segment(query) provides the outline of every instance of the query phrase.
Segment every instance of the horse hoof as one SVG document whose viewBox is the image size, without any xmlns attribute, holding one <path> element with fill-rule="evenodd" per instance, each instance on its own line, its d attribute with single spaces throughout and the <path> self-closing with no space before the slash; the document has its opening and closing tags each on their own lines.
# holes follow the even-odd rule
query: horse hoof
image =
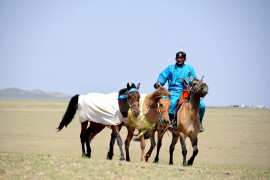
<svg viewBox="0 0 270 180">
<path fill-rule="evenodd" d="M 90 154 L 86 154 L 85 158 L 86 157 L 87 158 L 91 158 L 91 155 Z"/>
<path fill-rule="evenodd" d="M 125 158 L 121 157 L 123 158 L 118 159 L 121 161 L 125 161 Z"/>
<path fill-rule="evenodd" d="M 170 161 L 169 165 L 173 165 L 172 161 L 171 163 Z"/>
<path fill-rule="evenodd" d="M 158 161 L 153 161 L 153 163 L 158 164 Z"/>
<path fill-rule="evenodd" d="M 193 164 L 193 162 L 189 161 L 188 160 L 187 166 L 192 166 Z"/>
<path fill-rule="evenodd" d="M 183 163 L 183 166 L 187 166 L 187 164 L 185 163 Z"/>
</svg>

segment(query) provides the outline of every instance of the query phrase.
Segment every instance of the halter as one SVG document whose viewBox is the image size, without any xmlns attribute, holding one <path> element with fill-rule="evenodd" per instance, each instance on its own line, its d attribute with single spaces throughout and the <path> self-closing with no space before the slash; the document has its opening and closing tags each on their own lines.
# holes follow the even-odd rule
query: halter
<svg viewBox="0 0 270 180">
<path fill-rule="evenodd" d="M 132 92 L 138 92 L 139 93 L 138 89 L 136 88 L 131 88 L 128 92 L 127 94 L 123 94 L 119 96 L 117 100 L 120 101 L 124 99 L 127 99 L 127 102 L 131 108 L 133 106 L 138 103 L 140 102 L 135 102 L 132 104 L 131 105 L 128 99 L 128 94 Z"/>
</svg>

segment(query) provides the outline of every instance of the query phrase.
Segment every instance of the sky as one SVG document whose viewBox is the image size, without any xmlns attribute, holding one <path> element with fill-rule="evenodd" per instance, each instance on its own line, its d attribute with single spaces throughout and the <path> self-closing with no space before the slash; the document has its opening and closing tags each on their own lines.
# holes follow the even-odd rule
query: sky
<svg viewBox="0 0 270 180">
<path fill-rule="evenodd" d="M 100 0 L 96 1 L 86 0 L 0 0 L 0 89 L 15 87 L 26 90 L 38 89 L 51 92 L 60 92 L 72 95 L 93 92 L 107 93 L 116 92 L 125 87 L 127 83 L 141 83 L 140 93 L 150 93 L 154 91 L 153 85 L 156 81 L 159 74 L 168 66 L 175 63 L 175 55 L 182 47 L 187 55 L 186 64 L 192 65 L 199 79 L 203 76 L 205 81 L 209 87 L 209 93 L 204 99 L 206 106 L 228 106 L 234 104 L 243 105 L 263 105 L 270 108 L 269 82 L 270 74 L 270 19 L 270 1 L 266 0 L 167 0 Z"/>
</svg>

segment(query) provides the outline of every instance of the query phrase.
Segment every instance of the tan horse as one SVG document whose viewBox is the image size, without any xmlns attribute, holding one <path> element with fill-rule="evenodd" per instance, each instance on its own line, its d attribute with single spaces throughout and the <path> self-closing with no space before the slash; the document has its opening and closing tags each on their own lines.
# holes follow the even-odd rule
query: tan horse
<svg viewBox="0 0 270 180">
<path fill-rule="evenodd" d="M 177 111 L 176 115 L 177 125 L 177 130 L 173 131 L 171 131 L 173 135 L 172 140 L 172 142 L 170 146 L 170 159 L 169 164 L 173 164 L 173 154 L 175 147 L 176 142 L 177 144 L 178 138 L 179 137 L 180 137 L 181 147 L 182 145 L 183 164 L 184 166 L 189 165 L 193 165 L 194 160 L 196 156 L 198 153 L 198 133 L 200 132 L 200 128 L 199 111 L 200 98 L 205 97 L 208 92 L 208 88 L 207 83 L 203 82 L 203 78 L 200 80 L 196 80 L 192 78 L 191 79 L 192 86 L 190 87 L 186 80 L 184 83 L 186 85 L 190 92 L 190 96 L 189 101 L 185 102 Z M 193 153 L 188 162 L 186 162 L 186 158 L 187 152 L 185 141 L 186 137 L 190 137 L 189 138 L 193 147 Z"/>
<path fill-rule="evenodd" d="M 158 121 L 163 121 L 163 123 L 168 124 L 169 122 L 169 115 L 168 111 L 170 106 L 170 101 L 168 96 L 170 96 L 170 92 L 168 92 L 165 88 L 161 87 L 157 89 L 157 90 L 150 94 L 141 94 L 140 103 L 139 101 L 140 107 L 140 113 L 138 117 L 134 117 L 129 110 L 128 118 L 128 122 L 124 122 L 124 124 L 123 125 L 127 127 L 128 133 L 125 142 L 126 157 L 126 161 L 130 161 L 129 149 L 130 143 L 133 137 L 135 129 L 138 129 L 140 134 L 141 157 L 141 161 L 145 162 L 145 158 L 144 154 L 145 146 L 146 146 L 144 138 L 143 133 L 155 126 Z M 113 152 L 113 148 L 111 145 L 115 144 L 114 143 L 110 144 L 110 148 L 108 154 L 110 154 L 112 159 Z"/>
</svg>

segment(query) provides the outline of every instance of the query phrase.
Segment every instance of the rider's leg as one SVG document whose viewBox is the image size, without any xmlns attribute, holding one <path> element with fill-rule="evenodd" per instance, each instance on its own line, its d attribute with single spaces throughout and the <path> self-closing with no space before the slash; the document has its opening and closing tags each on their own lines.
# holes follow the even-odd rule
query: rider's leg
<svg viewBox="0 0 270 180">
<path fill-rule="evenodd" d="M 199 115 L 200 117 L 200 132 L 203 132 L 204 130 L 204 126 L 203 128 L 202 122 L 205 112 L 206 107 L 205 104 L 201 98 L 200 103 Z"/>
</svg>

